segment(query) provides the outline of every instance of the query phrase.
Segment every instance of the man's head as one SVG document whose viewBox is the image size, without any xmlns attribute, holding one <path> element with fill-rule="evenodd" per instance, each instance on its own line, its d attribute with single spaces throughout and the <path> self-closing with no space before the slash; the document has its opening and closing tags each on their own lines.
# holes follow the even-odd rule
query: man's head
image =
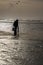
<svg viewBox="0 0 43 65">
<path fill-rule="evenodd" d="M 17 18 L 16 21 L 19 21 Z"/>
</svg>

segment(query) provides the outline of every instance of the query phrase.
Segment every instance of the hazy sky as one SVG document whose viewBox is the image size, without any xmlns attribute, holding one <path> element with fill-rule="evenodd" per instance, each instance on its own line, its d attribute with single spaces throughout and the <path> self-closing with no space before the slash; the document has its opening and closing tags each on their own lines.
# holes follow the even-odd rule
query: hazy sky
<svg viewBox="0 0 43 65">
<path fill-rule="evenodd" d="M 7 18 L 5 19 L 13 18 L 14 20 L 14 18 L 27 19 L 43 19 L 43 0 L 0 0 L 0 19 L 3 19 Z"/>
</svg>

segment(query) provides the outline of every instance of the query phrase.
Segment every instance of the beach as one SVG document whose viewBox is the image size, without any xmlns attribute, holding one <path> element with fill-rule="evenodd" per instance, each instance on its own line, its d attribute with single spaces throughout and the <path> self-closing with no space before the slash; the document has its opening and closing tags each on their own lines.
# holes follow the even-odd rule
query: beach
<svg viewBox="0 0 43 65">
<path fill-rule="evenodd" d="M 12 27 L 13 23 L 8 23 L 10 22 L 6 23 L 7 22 L 3 23 L 5 22 L 2 23 L 1 21 L 0 26 L 0 65 L 43 65 L 43 21 L 36 21 L 38 20 L 34 21 L 28 22 L 30 21 L 26 22 L 24 22 L 24 21 L 19 23 L 19 37 L 16 37 L 16 39 L 13 35 Z"/>
</svg>

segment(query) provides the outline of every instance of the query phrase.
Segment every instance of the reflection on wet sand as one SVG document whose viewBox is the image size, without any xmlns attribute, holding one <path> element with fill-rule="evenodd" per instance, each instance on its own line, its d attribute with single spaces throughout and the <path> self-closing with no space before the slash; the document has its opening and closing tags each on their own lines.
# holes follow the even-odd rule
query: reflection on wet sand
<svg viewBox="0 0 43 65">
<path fill-rule="evenodd" d="M 19 39 L 14 39 L 14 38 L 12 38 L 12 36 L 11 37 L 10 36 L 8 37 L 8 36 L 6 36 L 7 38 L 5 39 L 5 38 L 0 39 L 0 65 L 29 65 L 30 64 L 30 65 L 34 65 L 35 64 L 35 65 L 38 65 L 38 64 L 40 65 L 43 64 L 42 60 L 43 60 L 43 41 L 40 40 L 25 40 L 25 39 L 24 40 L 20 38 Z M 10 37 L 10 38 L 9 38 Z"/>
<path fill-rule="evenodd" d="M 12 32 L 11 34 L 10 33 L 8 34 L 8 33 L 5 32 L 2 32 L 2 31 L 0 32 L 0 65 L 43 65 L 43 35 L 42 34 L 43 34 L 43 29 L 40 28 L 43 28 L 43 24 L 24 24 L 24 25 L 21 25 L 22 31 L 21 32 L 24 32 L 19 34 L 19 37 L 16 37 L 16 38 L 13 36 Z M 24 26 L 24 28 L 23 27 Z M 25 29 L 25 30 L 24 29 Z M 25 33 L 24 33 L 25 32 Z M 9 34 L 10 34 L 10 35 Z"/>
</svg>

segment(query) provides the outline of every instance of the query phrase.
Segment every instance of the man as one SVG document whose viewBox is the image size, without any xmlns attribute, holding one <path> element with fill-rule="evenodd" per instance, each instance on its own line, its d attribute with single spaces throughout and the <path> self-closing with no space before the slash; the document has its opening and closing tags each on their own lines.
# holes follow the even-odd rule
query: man
<svg viewBox="0 0 43 65">
<path fill-rule="evenodd" d="M 19 31 L 18 21 L 18 18 L 15 22 L 14 20 L 13 26 L 14 36 L 18 35 L 17 34 L 17 32 L 20 32 Z M 17 31 L 17 30 L 18 30 L 18 31 Z"/>
</svg>

